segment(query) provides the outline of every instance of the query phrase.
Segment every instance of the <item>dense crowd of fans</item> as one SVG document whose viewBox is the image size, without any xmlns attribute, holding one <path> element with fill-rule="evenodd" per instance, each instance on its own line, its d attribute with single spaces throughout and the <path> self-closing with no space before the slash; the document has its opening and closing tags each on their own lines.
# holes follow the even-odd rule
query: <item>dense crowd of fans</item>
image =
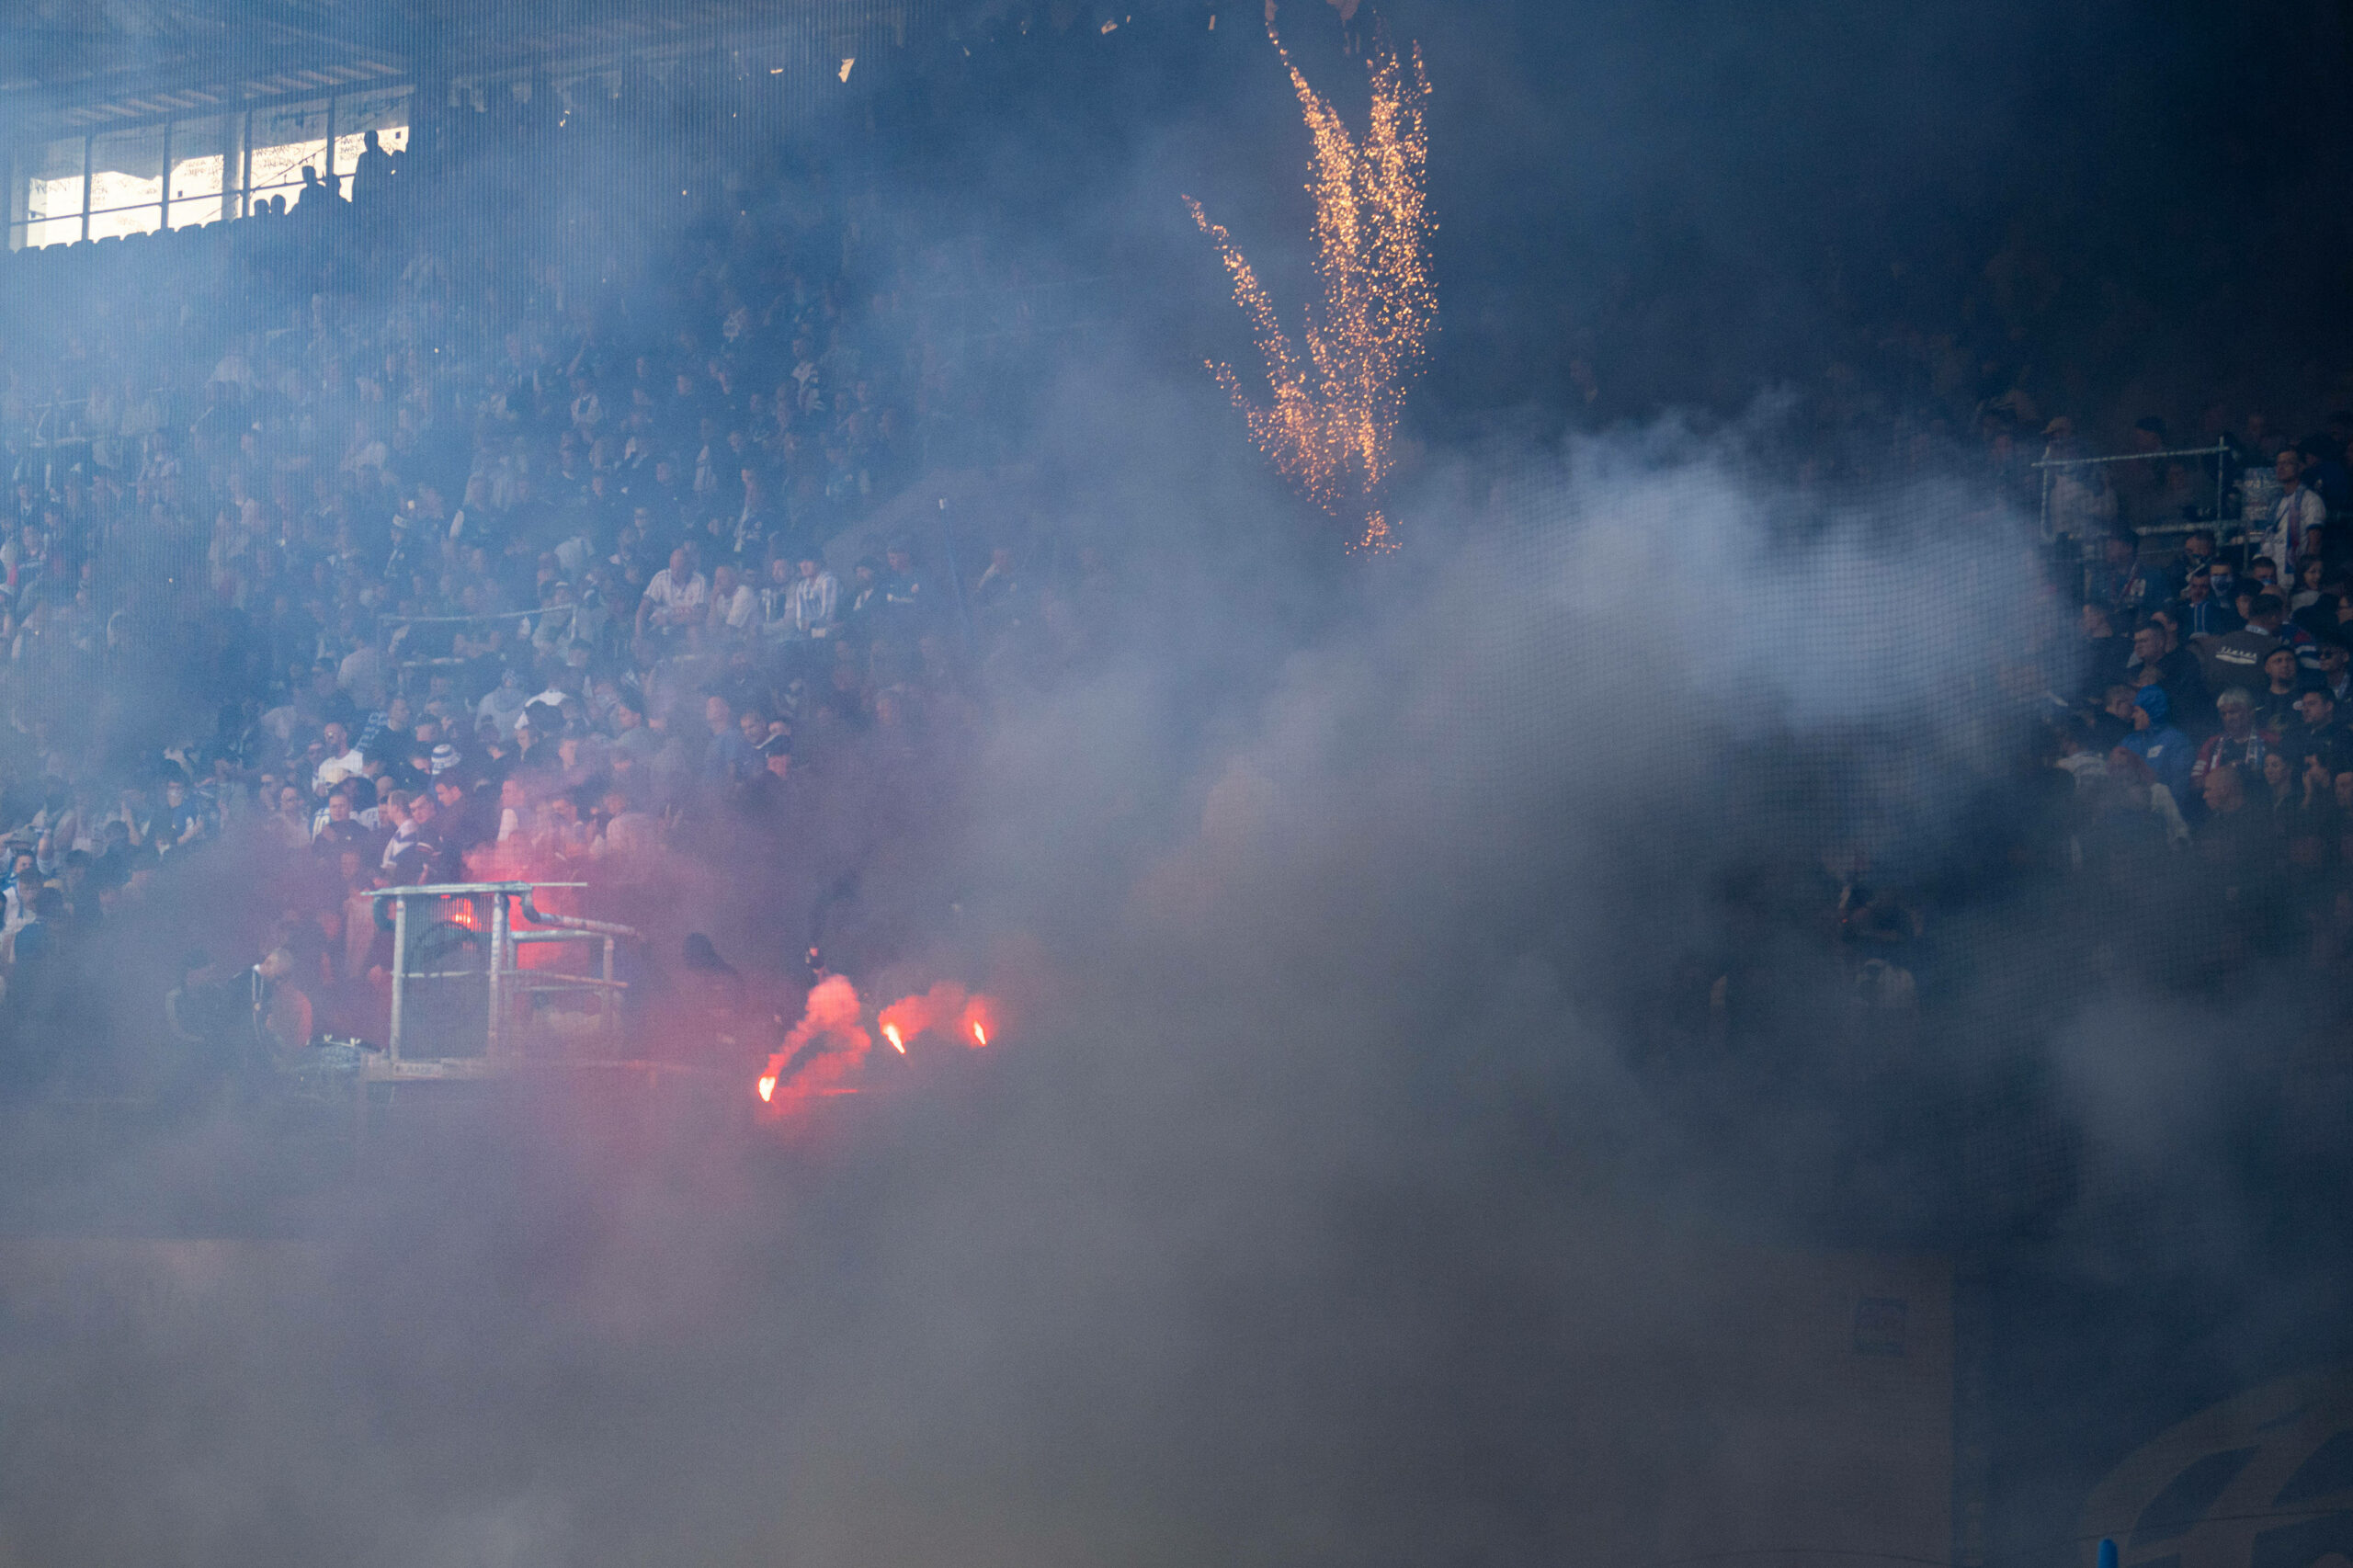
<svg viewBox="0 0 2353 1568">
<path fill-rule="evenodd" d="M 822 181 L 773 171 L 757 213 L 724 190 L 632 268 L 605 250 L 560 254 L 591 240 L 562 215 L 453 225 L 405 224 L 424 203 L 392 160 L 364 168 L 352 199 L 313 184 L 284 214 L 10 260 L 17 275 L 64 291 L 74 310 L 20 309 L 1 355 L 0 444 L 9 467 L 0 613 L 0 835 L 8 857 L 1 954 L 15 1072 L 44 1075 L 77 983 L 159 880 L 196 877 L 223 890 L 221 923 L 181 966 L 172 1026 L 189 1040 L 235 1039 L 258 1001 L 267 1045 L 290 1054 L 324 1031 L 381 1038 L 390 950 L 372 890 L 492 876 L 642 875 L 665 846 L 722 866 L 751 834 L 810 805 L 812 775 L 844 790 L 875 768 L 907 789 L 968 743 L 983 684 L 1043 678 L 1082 655 L 1111 581 L 1099 557 L 1016 528 L 959 539 L 931 508 L 920 540 L 893 536 L 890 503 L 917 472 L 973 456 L 972 432 L 939 434 L 984 394 L 921 290 L 969 296 L 976 263 L 861 250 Z M 293 301 L 279 319 L 254 320 L 253 298 Z M 265 915 L 248 931 L 226 913 L 251 903 Z"/>
<path fill-rule="evenodd" d="M 2303 944 L 2337 957 L 2353 936 L 2353 535 L 2329 518 L 2345 514 L 2353 421 L 2341 414 L 2295 446 L 2258 431 L 2247 445 L 2240 494 L 2248 498 L 2237 528 L 2193 527 L 2162 557 L 2129 528 L 2092 536 L 2097 557 L 2086 564 L 2073 686 L 2058 688 L 2050 733 L 2052 766 L 2068 778 L 2074 813 L 2067 853 L 2117 872 L 2158 844 L 2188 850 L 2232 912 L 2235 943 L 2275 951 Z M 2150 481 L 2143 505 L 2163 507 L 2163 476 Z M 2094 492 L 2086 505 L 2115 502 L 2113 492 Z"/>
</svg>

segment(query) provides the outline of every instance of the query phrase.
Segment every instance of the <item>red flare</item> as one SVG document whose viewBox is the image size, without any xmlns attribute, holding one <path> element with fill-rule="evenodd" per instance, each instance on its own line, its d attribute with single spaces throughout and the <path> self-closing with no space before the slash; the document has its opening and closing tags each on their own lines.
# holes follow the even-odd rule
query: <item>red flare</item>
<svg viewBox="0 0 2353 1568">
<path fill-rule="evenodd" d="M 927 993 L 903 998 L 881 1010 L 879 1022 L 885 1036 L 904 1050 L 904 1042 L 931 1031 L 952 1028 L 967 996 L 963 987 L 952 982 L 944 981 L 934 985 Z"/>
<path fill-rule="evenodd" d="M 959 1041 L 968 1048 L 985 1047 L 998 1031 L 997 1001 L 983 994 L 969 993 L 955 982 L 944 981 L 933 985 L 928 992 L 904 998 L 884 1008 L 880 1016 L 883 1034 L 896 1044 L 926 1033 Z"/>
<path fill-rule="evenodd" d="M 968 1001 L 961 1014 L 962 1033 L 973 1049 L 985 1048 L 998 1031 L 998 1005 L 995 998 L 975 993 Z"/>
<path fill-rule="evenodd" d="M 857 1092 L 854 1079 L 872 1041 L 861 1024 L 862 1004 L 846 976 L 827 976 L 810 994 L 804 1014 L 770 1058 L 760 1084 L 762 1097 L 780 1116 L 801 1111 L 819 1096 Z M 787 1081 L 785 1066 L 814 1042 L 825 1048 L 808 1056 Z"/>
</svg>

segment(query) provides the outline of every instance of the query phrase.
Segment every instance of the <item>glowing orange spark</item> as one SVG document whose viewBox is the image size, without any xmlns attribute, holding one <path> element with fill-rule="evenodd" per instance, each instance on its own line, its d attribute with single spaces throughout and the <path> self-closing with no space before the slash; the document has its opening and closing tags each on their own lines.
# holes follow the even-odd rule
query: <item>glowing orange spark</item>
<svg viewBox="0 0 2353 1568">
<path fill-rule="evenodd" d="M 972 1025 L 972 1029 L 976 1044 L 985 1047 L 987 1043 L 987 1035 L 984 1028 L 980 1022 L 976 1021 Z"/>
<path fill-rule="evenodd" d="M 1422 365 L 1436 322 L 1437 298 L 1429 269 L 1425 105 L 1430 89 L 1417 48 L 1409 49 L 1410 74 L 1383 39 L 1370 61 L 1372 109 L 1361 144 L 1290 60 L 1269 8 L 1267 31 L 1287 68 L 1313 143 L 1317 262 L 1324 299 L 1305 312 L 1303 362 L 1251 266 L 1222 226 L 1211 222 L 1198 201 L 1185 198 L 1197 224 L 1216 244 L 1265 365 L 1272 402 L 1255 403 L 1229 365 L 1212 360 L 1209 367 L 1244 416 L 1254 439 L 1272 463 L 1325 511 L 1364 519 L 1356 549 L 1381 552 L 1396 547 L 1376 502 L 1392 465 L 1390 452 L 1409 384 Z"/>
<path fill-rule="evenodd" d="M 905 1047 L 898 1026 L 894 1023 L 884 1023 L 881 1027 L 881 1032 L 892 1046 L 902 1054 L 905 1054 Z"/>
<path fill-rule="evenodd" d="M 778 1083 L 778 1077 L 771 1073 L 761 1076 L 757 1082 L 757 1090 L 759 1096 L 764 1103 L 771 1100 Z"/>
</svg>

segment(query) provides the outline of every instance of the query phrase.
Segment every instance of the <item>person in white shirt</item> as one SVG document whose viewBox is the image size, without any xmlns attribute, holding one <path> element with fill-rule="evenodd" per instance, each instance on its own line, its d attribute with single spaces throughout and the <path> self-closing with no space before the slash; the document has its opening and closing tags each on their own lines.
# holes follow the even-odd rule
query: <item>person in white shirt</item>
<svg viewBox="0 0 2353 1568">
<path fill-rule="evenodd" d="M 709 580 L 692 570 L 690 555 L 684 545 L 673 550 L 668 565 L 652 577 L 640 602 L 636 618 L 636 635 L 642 639 L 650 628 L 666 639 L 702 619 L 709 598 Z"/>
<path fill-rule="evenodd" d="M 503 730 L 511 729 L 530 697 L 523 689 L 521 675 L 511 663 L 502 670 L 499 684 L 484 696 L 475 708 L 476 719 L 490 718 Z"/>
<path fill-rule="evenodd" d="M 593 554 L 593 547 L 584 532 L 577 529 L 558 544 L 554 551 L 561 567 L 571 577 L 578 577 Z"/>
<path fill-rule="evenodd" d="M 790 596 L 796 579 L 791 563 L 786 556 L 771 555 L 767 564 L 767 576 L 759 590 L 762 611 L 762 634 L 770 642 L 783 641 L 792 635 Z"/>
<path fill-rule="evenodd" d="M 629 862 L 647 862 L 659 846 L 660 822 L 650 813 L 633 808 L 625 790 L 608 790 L 601 801 L 602 829 L 590 843 L 591 858 Z"/>
<path fill-rule="evenodd" d="M 346 778 L 362 771 L 366 764 L 362 752 L 350 743 L 347 730 L 341 722 L 330 721 L 324 726 L 323 734 L 326 756 L 315 771 L 312 783 L 313 794 L 323 797 Z"/>
<path fill-rule="evenodd" d="M 751 629 L 757 598 L 749 584 L 738 582 L 736 568 L 731 563 L 722 562 L 714 570 L 710 617 L 711 629 L 743 632 Z"/>
<path fill-rule="evenodd" d="M 542 605 L 530 636 L 531 645 L 541 654 L 563 658 L 577 640 L 577 608 L 573 589 L 568 582 L 558 580 L 549 585 L 546 603 Z"/>
<path fill-rule="evenodd" d="M 797 562 L 797 574 L 789 574 L 786 560 L 779 556 L 771 565 L 772 585 L 765 597 L 767 602 L 765 631 L 771 638 L 823 640 L 836 631 L 840 587 L 837 577 L 824 566 L 822 560 L 811 551 Z"/>
<path fill-rule="evenodd" d="M 2048 471 L 2052 477 L 2049 497 L 2050 525 L 2054 531 L 2090 539 L 2109 531 L 2117 517 L 2118 505 L 2104 467 L 2096 465 L 2056 466 Z M 2072 420 L 2063 415 L 2052 418 L 2045 428 L 2044 461 L 2064 465 L 2083 455 L 2082 443 L 2075 437 Z"/>
<path fill-rule="evenodd" d="M 355 420 L 354 433 L 340 466 L 343 472 L 353 473 L 366 468 L 382 469 L 390 460 L 389 447 L 365 419 Z"/>
<path fill-rule="evenodd" d="M 362 639 L 344 658 L 338 667 L 338 686 L 354 699 L 363 712 L 383 706 L 387 692 L 390 663 L 381 644 L 381 636 Z"/>
<path fill-rule="evenodd" d="M 2326 520 L 2326 506 L 2318 494 L 2303 482 L 2302 454 L 2290 447 L 2279 453 L 2275 469 L 2282 492 L 2273 507 L 2270 529 L 2262 551 L 2277 563 L 2281 583 L 2293 582 L 2297 564 L 2312 547 L 2317 531 Z"/>
</svg>

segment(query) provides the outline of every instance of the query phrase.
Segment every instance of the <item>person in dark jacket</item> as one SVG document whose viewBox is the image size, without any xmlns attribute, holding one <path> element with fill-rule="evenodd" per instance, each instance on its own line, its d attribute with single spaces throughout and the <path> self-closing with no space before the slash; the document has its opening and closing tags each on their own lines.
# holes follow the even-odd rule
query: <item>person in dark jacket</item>
<svg viewBox="0 0 2353 1568">
<path fill-rule="evenodd" d="M 2080 690 L 2087 697 L 2104 692 L 2109 686 L 2123 678 L 2131 653 L 2131 642 L 2117 631 L 2108 605 L 2087 600 L 2081 608 L 2084 653 Z"/>
<path fill-rule="evenodd" d="M 2213 593 L 2211 571 L 2200 565 L 2191 571 L 2175 609 L 2185 639 L 2226 635 L 2240 629 L 2243 624 L 2234 609 Z"/>
<path fill-rule="evenodd" d="M 2128 678 L 2143 687 L 2153 682 L 2165 690 L 2171 713 L 2184 716 L 2200 715 L 2200 730 L 2211 728 L 2201 717 L 2211 710 L 2211 701 L 2195 656 L 2184 649 L 2170 647 L 2165 626 L 2154 619 L 2136 628 L 2132 635 L 2133 652 L 2128 665 Z"/>
</svg>

